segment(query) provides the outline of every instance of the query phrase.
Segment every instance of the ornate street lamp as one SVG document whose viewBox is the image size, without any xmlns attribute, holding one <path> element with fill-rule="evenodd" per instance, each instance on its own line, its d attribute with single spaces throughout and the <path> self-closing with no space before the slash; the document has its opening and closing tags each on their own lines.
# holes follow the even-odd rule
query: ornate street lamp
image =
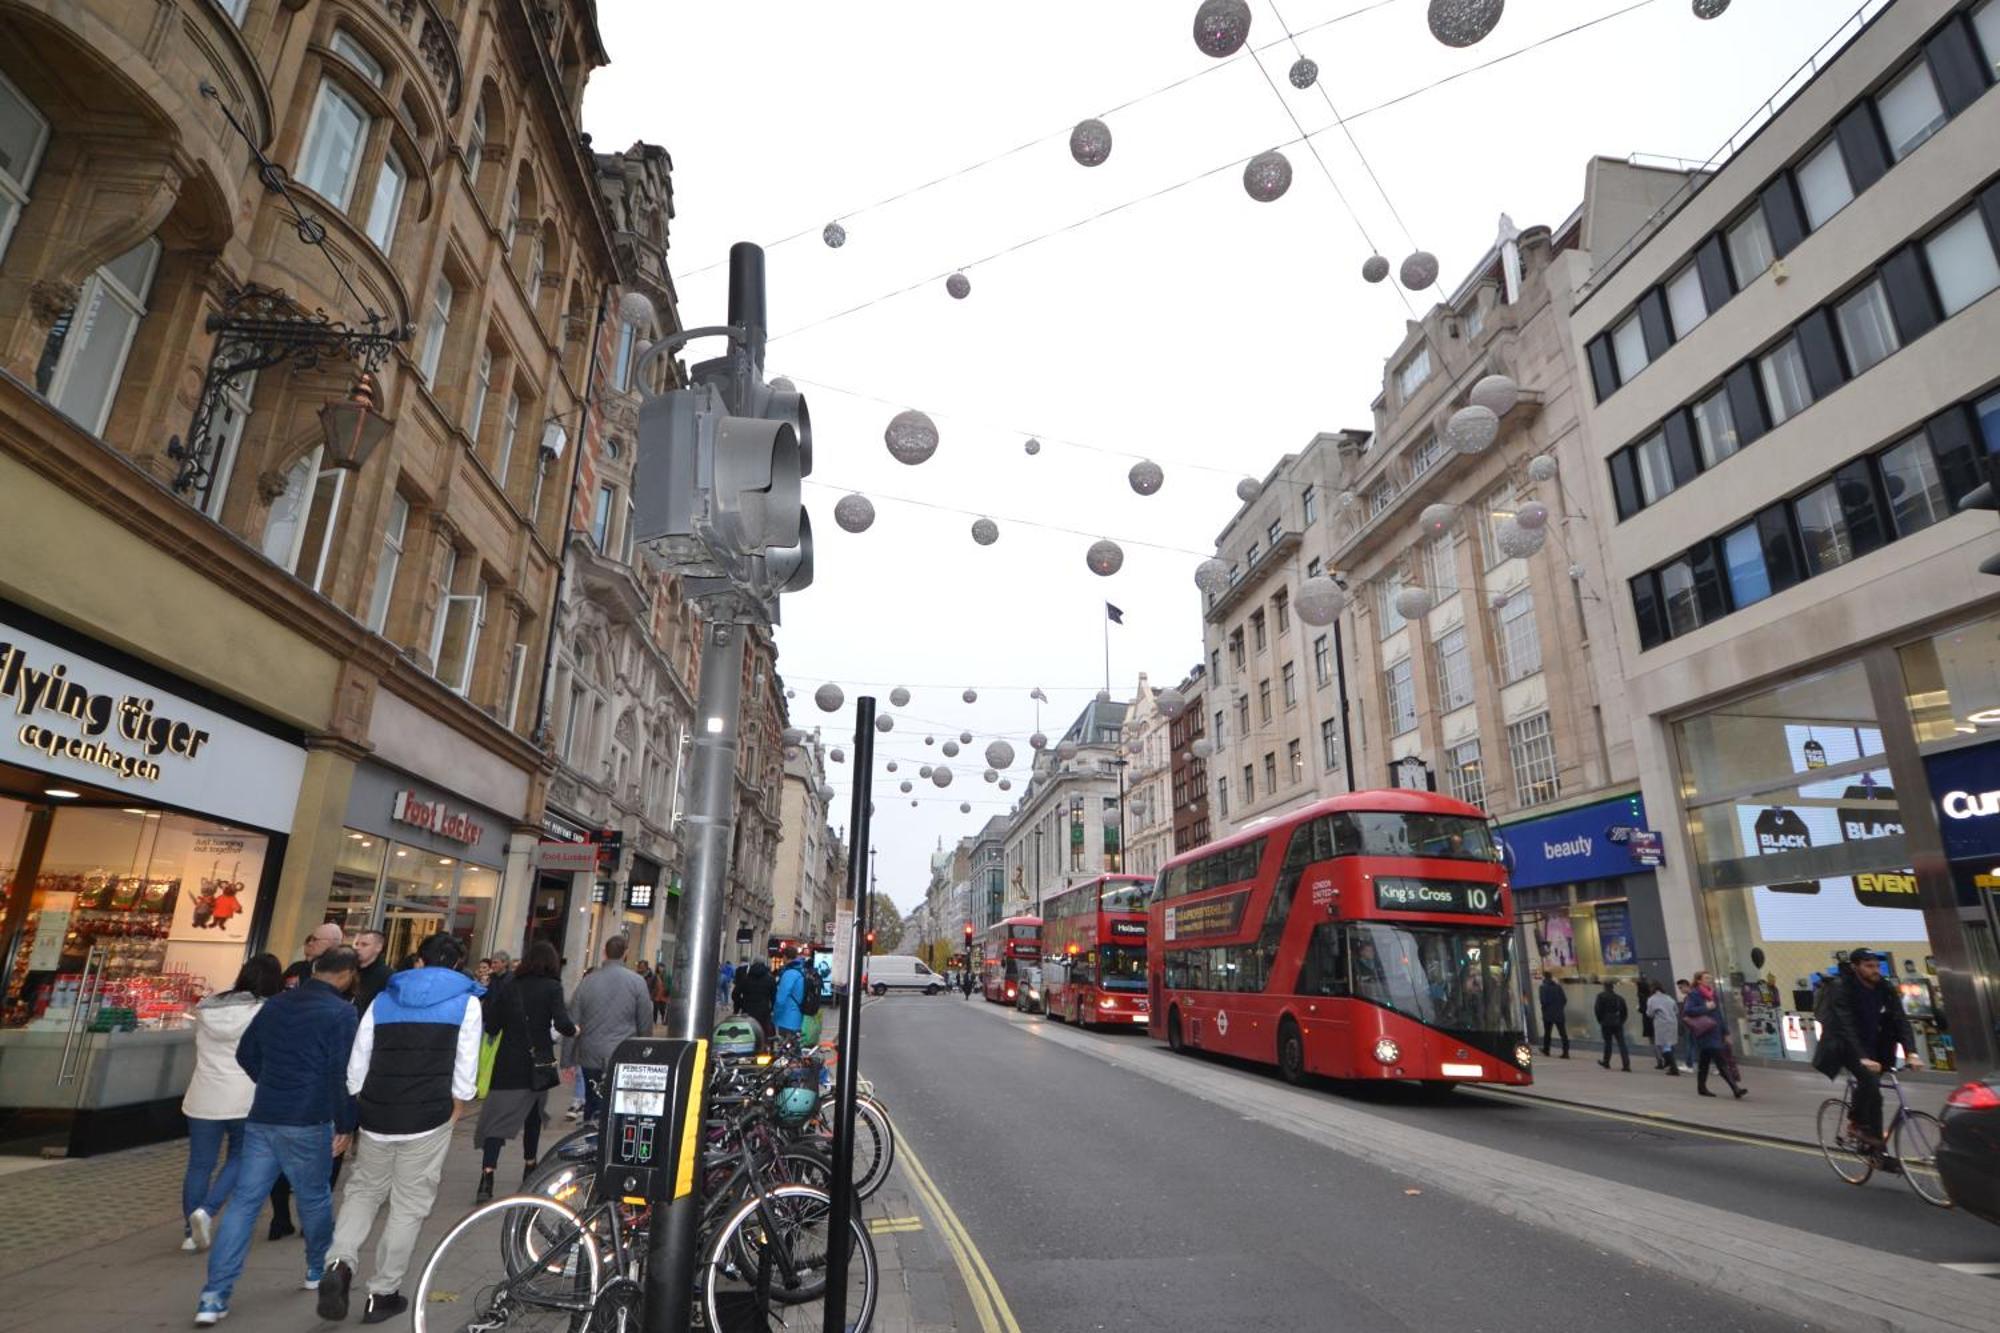
<svg viewBox="0 0 2000 1333">
<path fill-rule="evenodd" d="M 351 471 L 360 469 L 394 425 L 378 411 L 375 381 L 372 374 L 364 372 L 357 377 L 347 399 L 327 403 L 318 413 L 325 443 L 322 464 Z"/>
</svg>

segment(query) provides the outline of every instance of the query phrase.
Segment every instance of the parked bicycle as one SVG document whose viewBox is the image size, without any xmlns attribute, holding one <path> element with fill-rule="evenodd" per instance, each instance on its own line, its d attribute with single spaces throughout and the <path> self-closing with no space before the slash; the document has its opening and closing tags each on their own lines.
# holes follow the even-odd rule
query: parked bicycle
<svg viewBox="0 0 2000 1333">
<path fill-rule="evenodd" d="M 1884 1095 L 1893 1094 L 1896 1108 L 1887 1125 L 1884 1142 L 1878 1145 L 1855 1132 L 1852 1109 L 1856 1083 L 1850 1076 L 1840 1097 L 1826 1099 L 1818 1109 L 1818 1140 L 1827 1162 L 1842 1180 L 1857 1187 L 1866 1183 L 1877 1171 L 1901 1175 L 1921 1200 L 1939 1208 L 1953 1207 L 1936 1169 L 1937 1148 L 1943 1133 L 1938 1117 L 1909 1107 L 1895 1073 L 1885 1070 L 1880 1077 Z"/>
</svg>

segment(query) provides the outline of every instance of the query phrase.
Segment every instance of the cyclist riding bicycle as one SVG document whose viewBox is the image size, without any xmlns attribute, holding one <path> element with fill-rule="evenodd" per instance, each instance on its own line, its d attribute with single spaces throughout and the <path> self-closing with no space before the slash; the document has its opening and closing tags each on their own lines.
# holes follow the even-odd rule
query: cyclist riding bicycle
<svg viewBox="0 0 2000 1333">
<path fill-rule="evenodd" d="M 1854 1136 L 1879 1153 L 1883 1148 L 1881 1074 L 1894 1068 L 1899 1044 L 1910 1067 L 1919 1067 L 1913 1030 L 1904 1012 L 1896 985 L 1881 972 L 1886 955 L 1864 946 L 1851 950 L 1833 979 L 1823 983 L 1815 1003 L 1815 1017 L 1822 1029 L 1813 1065 L 1831 1080 L 1845 1072 L 1855 1083 L 1851 1106 Z"/>
</svg>

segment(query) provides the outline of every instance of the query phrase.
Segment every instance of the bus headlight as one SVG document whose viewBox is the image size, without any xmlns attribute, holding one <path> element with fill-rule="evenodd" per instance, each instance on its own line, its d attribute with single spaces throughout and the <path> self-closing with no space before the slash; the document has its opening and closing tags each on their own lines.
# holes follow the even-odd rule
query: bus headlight
<svg viewBox="0 0 2000 1333">
<path fill-rule="evenodd" d="M 1531 1067 L 1532 1061 L 1532 1048 L 1524 1042 L 1517 1045 L 1514 1052 L 1514 1061 L 1521 1068 L 1525 1070 Z"/>
<path fill-rule="evenodd" d="M 1400 1059 L 1400 1048 L 1398 1043 L 1391 1038 L 1382 1037 L 1374 1044 L 1373 1053 L 1378 1062 L 1386 1066 L 1398 1063 Z"/>
<path fill-rule="evenodd" d="M 1109 996 L 1100 998 L 1099 1005 L 1100 1010 L 1107 1011 L 1114 1009 L 1116 1006 L 1116 1000 Z"/>
</svg>

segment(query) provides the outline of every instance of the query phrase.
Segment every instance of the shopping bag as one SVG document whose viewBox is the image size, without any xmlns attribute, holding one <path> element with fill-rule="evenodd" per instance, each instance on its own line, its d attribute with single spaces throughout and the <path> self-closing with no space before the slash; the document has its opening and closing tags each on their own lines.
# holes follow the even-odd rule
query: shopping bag
<svg viewBox="0 0 2000 1333">
<path fill-rule="evenodd" d="M 489 1093 L 494 1065 L 501 1038 L 499 1033 L 482 1037 L 477 1079 L 477 1096 L 483 1100 Z"/>
</svg>

